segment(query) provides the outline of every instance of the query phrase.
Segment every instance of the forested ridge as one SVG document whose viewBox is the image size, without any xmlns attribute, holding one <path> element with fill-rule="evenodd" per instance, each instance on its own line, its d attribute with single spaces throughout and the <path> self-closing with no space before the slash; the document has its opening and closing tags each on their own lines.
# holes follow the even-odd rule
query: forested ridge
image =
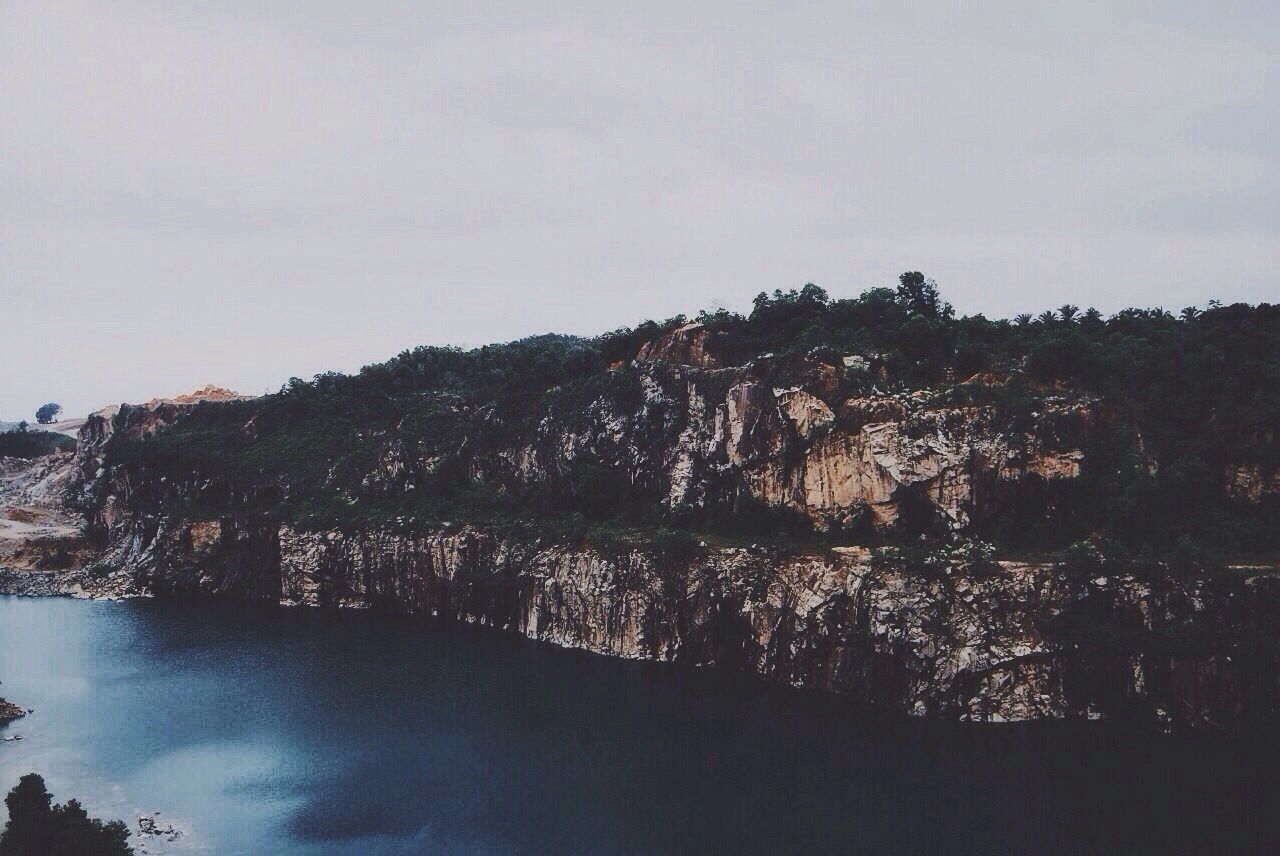
<svg viewBox="0 0 1280 856">
<path fill-rule="evenodd" d="M 1280 461 L 1280 306 L 1208 303 L 1205 307 L 1128 309 L 1110 316 L 1071 305 L 1005 320 L 959 315 L 925 276 L 909 271 L 894 288 L 876 288 L 849 299 L 833 299 L 817 285 L 759 295 L 747 316 L 722 310 L 644 323 L 590 338 L 549 334 L 471 350 L 419 347 L 350 375 L 331 373 L 291 381 L 270 397 L 196 406 L 165 430 L 113 446 L 109 463 L 189 482 L 201 475 L 212 486 L 184 499 L 200 511 L 268 514 L 304 526 L 432 525 L 458 521 L 540 527 L 555 535 L 578 537 L 650 532 L 656 537 L 725 535 L 822 542 L 925 544 L 955 535 L 926 523 L 887 531 L 812 531 L 805 521 L 739 497 L 726 510 L 665 508 L 657 485 L 602 462 L 578 459 L 561 480 L 503 480 L 476 463 L 553 424 L 576 425 L 591 403 L 607 399 L 622 410 L 638 407 L 645 395 L 640 350 L 693 321 L 704 331 L 704 383 L 712 384 L 731 367 L 766 365 L 771 384 L 802 383 L 813 365 L 838 367 L 840 396 L 873 397 L 925 391 L 932 406 L 987 407 L 1003 432 L 1072 431 L 1067 423 L 1046 430 L 1046 411 L 1076 402 L 1094 412 L 1097 428 L 1079 442 L 1085 453 L 1082 474 L 1039 520 L 1005 515 L 977 532 L 1003 551 L 1059 550 L 1086 540 L 1127 555 L 1203 560 L 1206 556 L 1271 557 L 1280 547 L 1280 505 L 1271 487 Z M 430 463 L 409 490 L 391 490 L 379 475 L 396 455 Z"/>
</svg>

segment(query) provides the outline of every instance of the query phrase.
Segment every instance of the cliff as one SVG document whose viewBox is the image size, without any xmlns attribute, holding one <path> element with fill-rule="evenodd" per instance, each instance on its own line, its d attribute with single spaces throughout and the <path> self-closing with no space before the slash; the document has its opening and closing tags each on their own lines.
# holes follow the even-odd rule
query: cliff
<svg viewBox="0 0 1280 856">
<path fill-rule="evenodd" d="M 413 511 L 440 510 L 444 518 L 462 514 L 478 492 L 497 511 L 513 509 L 551 517 L 559 510 L 646 524 L 684 521 L 703 531 L 800 529 L 857 536 L 951 532 L 984 535 L 997 523 L 1066 521 L 1076 510 L 1058 506 L 1084 471 L 1085 447 L 1116 421 L 1109 407 L 1086 394 L 1046 395 L 1017 427 L 993 404 L 960 403 L 954 389 L 883 393 L 868 387 L 863 373 L 811 356 L 757 359 L 739 367 L 709 368 L 644 358 L 649 352 L 671 356 L 672 347 L 650 343 L 632 363 L 600 375 L 579 391 L 554 386 L 542 418 L 521 420 L 494 405 L 429 393 L 393 422 L 350 425 L 361 448 L 329 451 L 330 436 L 288 437 L 295 426 L 270 426 L 278 415 L 248 408 L 234 412 L 164 401 L 91 416 L 82 432 L 78 461 L 85 507 L 97 527 L 109 532 L 122 502 L 139 511 L 182 504 L 222 512 L 229 503 L 266 502 L 287 515 L 314 499 L 392 522 Z M 455 498 L 462 500 L 450 508 L 422 508 L 421 498 Z M 157 433 L 175 422 L 189 433 Z M 295 466 L 280 456 L 300 455 Z"/>
<path fill-rule="evenodd" d="M 159 401 L 96 415 L 83 426 L 81 503 L 97 531 L 107 532 L 118 515 L 184 507 L 194 516 L 213 517 L 246 510 L 313 529 L 521 520 L 544 529 L 620 528 L 685 531 L 721 539 L 806 541 L 845 545 L 977 537 L 1007 551 L 1044 553 L 1099 538 L 1137 557 L 1208 556 L 1272 558 L 1280 548 L 1280 449 L 1275 440 L 1280 406 L 1280 311 L 1275 307 L 1220 307 L 1181 321 L 1157 310 L 1021 325 L 950 316 L 931 302 L 927 318 L 908 299 L 878 290 L 853 301 L 827 301 L 819 289 L 759 300 L 750 318 L 726 314 L 625 330 L 590 340 L 550 335 L 471 351 L 422 347 L 350 376 L 331 374 L 291 382 L 276 395 L 245 401 L 226 394 Z"/>
<path fill-rule="evenodd" d="M 103 411 L 85 420 L 75 455 L 65 457 L 65 505 L 81 514 L 95 555 L 56 571 L 20 566 L 0 575 L 4 590 L 113 596 L 214 597 L 324 607 L 360 607 L 468 622 L 605 654 L 739 670 L 793 685 L 835 692 L 903 714 L 978 721 L 1113 717 L 1161 728 L 1231 729 L 1273 717 L 1280 691 L 1277 578 L 1268 562 L 1226 562 L 1275 550 L 1280 529 L 1275 436 L 1280 317 L 1273 307 L 1225 307 L 1180 320 L 1159 311 L 1019 325 L 953 317 L 948 308 L 883 291 L 836 303 L 809 289 L 758 300 L 753 314 L 644 325 L 591 340 L 551 336 L 470 351 L 421 348 L 355 374 L 292 381 L 278 394 L 248 401 L 220 391 Z M 1166 367 L 1199 365 L 1203 378 Z"/>
<path fill-rule="evenodd" d="M 793 552 L 761 548 L 657 549 L 651 546 L 569 544 L 466 526 L 411 535 L 383 530 L 307 532 L 232 519 L 191 520 L 163 517 L 118 539 L 96 570 L 64 579 L 75 592 L 117 596 L 217 597 L 330 608 L 368 608 L 478 624 L 552 643 L 616 656 L 731 669 L 802 687 L 834 692 L 900 714 L 983 722 L 1006 722 L 1048 718 L 1118 719 L 1161 729 L 1233 729 L 1270 719 L 1280 701 L 1274 628 L 1280 615 L 1280 577 L 1265 568 L 1170 576 L 1160 569 L 995 561 L 960 553 L 935 555 L 917 564 L 855 546 Z"/>
</svg>

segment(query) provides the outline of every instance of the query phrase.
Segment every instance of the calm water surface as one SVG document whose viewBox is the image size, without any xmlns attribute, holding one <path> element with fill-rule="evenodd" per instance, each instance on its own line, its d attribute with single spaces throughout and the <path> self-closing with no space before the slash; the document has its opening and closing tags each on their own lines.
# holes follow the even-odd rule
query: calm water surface
<svg viewBox="0 0 1280 856">
<path fill-rule="evenodd" d="M 1108 727 L 971 728 L 885 721 L 833 699 L 700 671 L 611 660 L 482 632 L 377 616 L 211 605 L 0 598 L 0 693 L 37 711 L 6 730 L 25 739 L 0 745 L 0 782 L 6 790 L 25 772 L 40 771 L 57 797 L 79 796 L 94 814 L 129 819 L 154 810 L 190 831 L 179 845 L 147 844 L 148 851 L 231 854 L 592 853 L 846 853 L 1280 852 L 1278 755 L 1272 743 L 1138 739 Z"/>
</svg>

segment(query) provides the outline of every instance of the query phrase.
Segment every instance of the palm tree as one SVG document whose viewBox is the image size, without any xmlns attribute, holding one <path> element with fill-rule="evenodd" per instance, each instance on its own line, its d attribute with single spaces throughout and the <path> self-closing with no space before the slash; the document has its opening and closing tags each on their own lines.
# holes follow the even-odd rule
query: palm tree
<svg viewBox="0 0 1280 856">
<path fill-rule="evenodd" d="M 1103 321 L 1103 317 L 1099 310 L 1094 307 L 1089 307 L 1085 312 L 1082 319 L 1082 323 L 1086 323 L 1092 326 L 1099 324 Z"/>
<path fill-rule="evenodd" d="M 1058 311 L 1063 321 L 1069 323 L 1075 318 L 1079 311 L 1079 307 L 1071 304 L 1063 304 Z"/>
<path fill-rule="evenodd" d="M 1046 310 L 1040 314 L 1037 320 L 1042 324 L 1046 326 L 1054 324 L 1057 320 L 1057 315 L 1051 310 Z"/>
<path fill-rule="evenodd" d="M 1181 317 L 1184 321 L 1189 322 L 1193 321 L 1201 314 L 1199 309 L 1194 306 L 1187 306 L 1181 312 Z"/>
<path fill-rule="evenodd" d="M 1033 316 L 1028 313 L 1023 313 L 1016 316 L 1014 320 L 1017 325 L 1021 327 L 1027 326 L 1033 321 Z"/>
</svg>

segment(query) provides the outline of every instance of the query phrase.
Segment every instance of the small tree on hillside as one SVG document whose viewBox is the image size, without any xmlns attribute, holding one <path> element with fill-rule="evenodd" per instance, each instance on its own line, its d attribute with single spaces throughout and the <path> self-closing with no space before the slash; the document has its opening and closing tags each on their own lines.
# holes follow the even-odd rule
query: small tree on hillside
<svg viewBox="0 0 1280 856">
<path fill-rule="evenodd" d="M 62 408 L 58 403 L 50 402 L 40 406 L 36 412 L 37 423 L 42 424 L 50 424 L 55 421 L 58 416 L 62 412 Z"/>
</svg>

